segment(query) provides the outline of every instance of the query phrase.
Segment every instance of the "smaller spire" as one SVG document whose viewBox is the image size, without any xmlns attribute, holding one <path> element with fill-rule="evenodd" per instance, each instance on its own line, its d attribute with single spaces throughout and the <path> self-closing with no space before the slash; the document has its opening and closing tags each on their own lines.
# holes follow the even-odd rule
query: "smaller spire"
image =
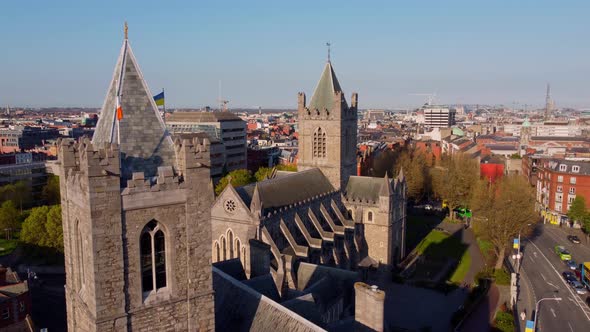
<svg viewBox="0 0 590 332">
<path fill-rule="evenodd" d="M 128 25 L 126 21 L 125 20 L 124 27 L 124 39 L 127 40 L 128 38 Z"/>
<path fill-rule="evenodd" d="M 391 183 L 386 172 L 385 176 L 384 177 L 384 181 L 381 186 L 379 196 L 390 196 L 393 194 L 393 190 L 391 186 Z"/>
<path fill-rule="evenodd" d="M 327 49 L 328 53 L 327 57 L 327 61 L 330 62 L 331 60 L 330 58 L 331 44 L 330 42 L 326 42 Z"/>
</svg>

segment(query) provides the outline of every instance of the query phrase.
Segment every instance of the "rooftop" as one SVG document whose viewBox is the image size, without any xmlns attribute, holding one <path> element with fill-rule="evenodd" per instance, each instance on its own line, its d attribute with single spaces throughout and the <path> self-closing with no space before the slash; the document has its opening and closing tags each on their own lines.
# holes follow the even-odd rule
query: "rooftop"
<svg viewBox="0 0 590 332">
<path fill-rule="evenodd" d="M 213 122 L 236 121 L 243 121 L 240 117 L 230 112 L 174 112 L 169 115 L 166 122 Z"/>
</svg>

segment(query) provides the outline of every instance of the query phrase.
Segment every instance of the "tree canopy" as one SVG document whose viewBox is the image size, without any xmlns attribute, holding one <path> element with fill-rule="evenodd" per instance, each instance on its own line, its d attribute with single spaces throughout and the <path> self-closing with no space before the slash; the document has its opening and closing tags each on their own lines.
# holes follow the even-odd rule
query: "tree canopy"
<svg viewBox="0 0 590 332">
<path fill-rule="evenodd" d="M 451 218 L 454 218 L 453 210 L 458 207 L 468 207 L 471 199 L 473 189 L 479 178 L 479 166 L 477 161 L 464 154 L 459 153 L 442 158 L 441 165 L 434 168 L 431 171 L 433 191 L 440 199 L 445 200 L 451 212 Z"/>
<path fill-rule="evenodd" d="M 585 233 L 590 233 L 590 211 L 586 207 L 586 202 L 584 196 L 578 195 L 573 201 L 568 211 L 567 215 L 570 220 L 580 223 Z"/>
<path fill-rule="evenodd" d="M 59 252 L 63 252 L 63 236 L 62 225 L 61 208 L 58 204 L 53 206 L 44 206 L 33 208 L 30 214 L 23 223 L 20 237 L 23 242 L 42 247 L 49 247 L 58 250 Z"/>
<path fill-rule="evenodd" d="M 20 214 L 14 204 L 12 200 L 6 200 L 0 207 L 0 231 L 4 231 L 6 229 L 16 229 L 20 228 L 20 224 L 19 219 Z"/>
<path fill-rule="evenodd" d="M 430 191 L 430 176 L 427 167 L 427 159 L 424 154 L 416 151 L 407 150 L 403 150 L 397 159 L 393 171 L 393 176 L 399 174 L 400 170 L 403 169 L 407 184 L 407 197 L 417 203 Z"/>
<path fill-rule="evenodd" d="M 41 195 L 46 204 L 51 205 L 60 204 L 61 200 L 60 193 L 60 188 L 59 177 L 51 174 L 49 174 L 47 180 L 47 184 L 43 187 Z"/>
<path fill-rule="evenodd" d="M 32 197 L 31 188 L 29 183 L 25 181 L 19 181 L 13 184 L 8 184 L 0 187 L 0 201 L 11 200 L 17 208 L 21 211 L 31 206 L 32 202 Z"/>
<path fill-rule="evenodd" d="M 509 175 L 494 183 L 489 183 L 483 180 L 478 181 L 472 196 L 471 207 L 480 224 L 478 228 L 483 234 L 494 246 L 497 256 L 496 268 L 501 268 L 506 249 L 519 234 L 526 236 L 532 229 L 532 225 L 538 221 L 538 217 L 534 210 L 535 198 L 534 192 L 524 177 L 517 175 Z"/>
<path fill-rule="evenodd" d="M 218 196 L 224 189 L 230 183 L 235 187 L 243 186 L 256 181 L 256 178 L 248 170 L 244 169 L 239 169 L 230 172 L 222 178 L 215 188 L 215 192 Z"/>
<path fill-rule="evenodd" d="M 255 179 L 257 182 L 262 181 L 268 178 L 272 172 L 274 168 L 264 167 L 260 167 L 256 172 L 254 175 Z M 276 170 L 281 171 L 286 171 L 295 172 L 298 170 L 297 169 L 296 165 L 290 164 L 288 165 L 280 164 L 275 166 Z"/>
</svg>

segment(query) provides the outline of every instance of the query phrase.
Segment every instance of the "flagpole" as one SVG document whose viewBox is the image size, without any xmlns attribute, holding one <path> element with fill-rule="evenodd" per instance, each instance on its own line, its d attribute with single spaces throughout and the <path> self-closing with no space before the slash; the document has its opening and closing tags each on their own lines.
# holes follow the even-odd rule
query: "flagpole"
<svg viewBox="0 0 590 332">
<path fill-rule="evenodd" d="M 165 125 L 166 122 L 166 117 L 165 119 L 166 114 L 165 97 L 164 88 L 162 88 L 162 93 L 164 97 L 163 108 L 163 119 Z"/>
</svg>

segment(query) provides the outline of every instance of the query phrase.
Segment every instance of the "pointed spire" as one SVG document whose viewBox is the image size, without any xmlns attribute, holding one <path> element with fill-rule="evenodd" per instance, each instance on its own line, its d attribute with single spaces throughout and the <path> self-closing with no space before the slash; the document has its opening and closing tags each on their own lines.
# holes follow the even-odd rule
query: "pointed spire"
<svg viewBox="0 0 590 332">
<path fill-rule="evenodd" d="M 381 186 L 379 194 L 379 196 L 389 196 L 393 195 L 393 190 L 392 188 L 390 179 L 388 178 L 387 171 L 384 177 L 384 181 Z"/>
<path fill-rule="evenodd" d="M 128 25 L 126 21 L 125 20 L 124 27 L 124 39 L 127 40 L 128 40 Z"/>
<path fill-rule="evenodd" d="M 315 89 L 309 104 L 308 109 L 312 110 L 316 109 L 321 111 L 325 109 L 332 110 L 334 101 L 334 95 L 338 92 L 343 92 L 330 61 L 328 61 L 325 66 L 319 81 Z M 348 107 L 344 97 L 342 102 L 344 109 Z"/>
<path fill-rule="evenodd" d="M 131 178 L 132 172 L 144 172 L 148 177 L 157 175 L 157 168 L 161 166 L 176 166 L 173 143 L 167 131 L 151 93 L 144 79 L 127 37 L 127 27 L 125 24 L 125 36 L 108 91 L 103 104 L 92 141 L 95 146 L 115 143 L 119 144 L 122 155 L 121 166 L 123 178 Z M 117 120 L 116 111 L 117 105 L 121 108 L 124 116 Z"/>
<path fill-rule="evenodd" d="M 262 200 L 260 196 L 260 193 L 258 183 L 256 183 L 255 186 L 251 201 L 250 208 L 251 212 L 256 212 L 260 214 L 262 209 Z"/>
</svg>

